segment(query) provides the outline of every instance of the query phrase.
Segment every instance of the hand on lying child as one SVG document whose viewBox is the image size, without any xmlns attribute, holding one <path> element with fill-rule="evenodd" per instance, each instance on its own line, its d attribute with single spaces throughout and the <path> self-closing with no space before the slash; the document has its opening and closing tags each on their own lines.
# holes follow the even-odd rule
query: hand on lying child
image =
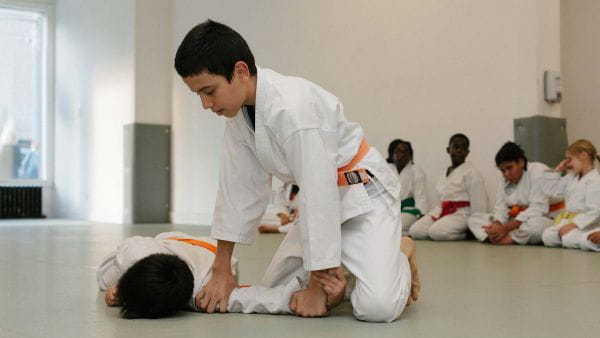
<svg viewBox="0 0 600 338">
<path fill-rule="evenodd" d="M 323 285 L 314 277 L 314 273 L 313 271 L 309 284 L 307 288 L 293 294 L 290 304 L 290 310 L 298 316 L 307 317 L 321 317 L 329 315 L 327 307 L 327 295 L 323 289 Z"/>
<path fill-rule="evenodd" d="M 213 270 L 213 274 L 210 280 L 195 297 L 195 306 L 204 312 L 211 313 L 218 312 L 225 313 L 227 312 L 228 300 L 232 292 L 238 285 L 231 272 L 227 273 L 220 272 Z"/>
<path fill-rule="evenodd" d="M 318 271 L 314 273 L 315 279 L 323 285 L 323 289 L 327 295 L 327 309 L 331 309 L 338 305 L 342 302 L 345 295 L 347 281 L 344 275 L 344 270 L 340 267 L 338 268 L 329 270 L 328 272 L 324 271 Z"/>
</svg>

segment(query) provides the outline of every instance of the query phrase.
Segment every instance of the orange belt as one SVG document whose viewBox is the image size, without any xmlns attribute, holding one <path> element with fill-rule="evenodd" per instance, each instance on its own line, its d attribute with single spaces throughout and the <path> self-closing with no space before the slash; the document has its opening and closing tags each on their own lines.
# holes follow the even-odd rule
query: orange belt
<svg viewBox="0 0 600 338">
<path fill-rule="evenodd" d="M 216 254 L 217 248 L 217 247 L 210 243 L 203 241 L 195 239 L 186 238 L 174 237 L 169 237 L 168 240 L 174 240 L 197 246 L 204 248 L 210 251 L 214 254 Z"/>
<path fill-rule="evenodd" d="M 565 208 L 565 204 L 564 200 L 550 205 L 549 208 L 549 212 L 552 213 L 552 212 L 560 210 Z"/>
<path fill-rule="evenodd" d="M 527 210 L 528 206 L 516 205 L 512 205 L 508 213 L 511 218 L 515 218 L 518 215 L 523 211 Z"/>
<path fill-rule="evenodd" d="M 369 181 L 369 177 L 367 173 L 365 168 L 352 169 L 365 157 L 369 150 L 370 146 L 364 138 L 363 138 L 356 154 L 348 164 L 342 167 L 337 169 L 338 177 L 337 186 L 344 186 L 356 184 L 361 183 L 366 183 Z"/>
</svg>

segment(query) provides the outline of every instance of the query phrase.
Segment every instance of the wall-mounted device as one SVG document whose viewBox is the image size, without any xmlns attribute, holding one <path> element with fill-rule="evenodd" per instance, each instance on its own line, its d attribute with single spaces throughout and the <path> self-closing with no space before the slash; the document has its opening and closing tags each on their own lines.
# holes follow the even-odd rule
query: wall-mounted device
<svg viewBox="0 0 600 338">
<path fill-rule="evenodd" d="M 560 102 L 562 97 L 561 86 L 561 80 L 559 72 L 550 70 L 546 70 L 544 73 L 544 98 L 546 102 L 551 103 L 556 103 Z"/>
</svg>

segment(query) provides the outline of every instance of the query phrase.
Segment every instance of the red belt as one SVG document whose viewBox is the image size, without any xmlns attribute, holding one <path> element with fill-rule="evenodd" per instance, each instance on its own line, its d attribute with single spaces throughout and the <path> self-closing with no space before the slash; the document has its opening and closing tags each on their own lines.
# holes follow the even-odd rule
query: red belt
<svg viewBox="0 0 600 338">
<path fill-rule="evenodd" d="M 440 219 L 445 216 L 455 213 L 459 208 L 463 208 L 471 206 L 469 201 L 443 201 L 441 207 L 441 212 L 439 216 L 437 217 L 432 216 L 432 220 L 436 221 Z"/>
</svg>

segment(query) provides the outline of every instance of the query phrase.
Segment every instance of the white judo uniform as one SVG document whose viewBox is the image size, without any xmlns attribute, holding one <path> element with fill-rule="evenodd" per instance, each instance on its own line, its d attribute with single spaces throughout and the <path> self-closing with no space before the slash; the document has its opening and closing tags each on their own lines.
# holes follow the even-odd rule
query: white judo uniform
<svg viewBox="0 0 600 338">
<path fill-rule="evenodd" d="M 546 229 L 543 233 L 543 241 L 546 246 L 561 246 L 567 248 L 596 249 L 597 245 L 588 241 L 587 237 L 590 232 L 597 230 L 600 226 L 600 174 L 594 169 L 582 177 L 579 177 L 571 173 L 561 177 L 560 174 L 553 171 L 545 171 L 542 177 L 542 188 L 545 193 L 551 196 L 564 198 L 565 204 L 565 210 L 557 217 L 554 225 Z M 574 223 L 576 228 L 567 233 L 563 238 L 559 234 L 560 227 L 570 223 Z"/>
<path fill-rule="evenodd" d="M 410 235 L 414 239 L 453 240 L 458 240 L 466 238 L 467 222 L 469 217 L 473 215 L 479 215 L 487 213 L 487 205 L 488 201 L 483 178 L 476 168 L 468 161 L 466 161 L 451 172 L 448 176 L 442 175 L 437 183 L 436 188 L 441 200 L 441 204 L 413 224 L 409 231 Z M 444 215 L 444 204 L 458 203 L 466 202 L 470 206 L 462 207 L 458 207 L 456 210 Z"/>
<path fill-rule="evenodd" d="M 397 226 L 400 186 L 398 181 L 379 152 L 371 147 L 356 167 L 367 169 L 375 178 L 377 194 L 368 194 L 366 185 L 360 184 L 339 187 L 337 169 L 346 166 L 355 156 L 364 137 L 363 131 L 359 124 L 346 121 L 341 102 L 332 94 L 304 79 L 284 76 L 271 70 L 258 68 L 257 78 L 254 131 L 245 108 L 233 118 L 227 120 L 222 155 L 220 180 L 215 209 L 211 236 L 216 239 L 248 244 L 255 240 L 258 224 L 269 200 L 272 174 L 285 182 L 300 185 L 298 198 L 299 214 L 297 225 L 292 228 L 276 253 L 263 279 L 264 286 L 279 285 L 281 281 L 293 278 L 297 273 L 337 267 L 342 263 L 357 279 L 351 298 L 355 317 L 367 321 L 391 321 L 400 316 L 410 292 L 410 271 L 406 257 L 400 251 L 401 229 Z"/>
<path fill-rule="evenodd" d="M 424 172 L 420 166 L 410 163 L 405 166 L 399 174 L 395 164 L 389 163 L 391 170 L 397 174 L 401 185 L 401 191 L 400 195 L 401 203 L 401 212 L 399 221 L 401 222 L 402 232 L 404 236 L 408 235 L 410 226 L 418 219 L 424 215 L 429 211 L 429 205 L 427 196 L 426 177 Z"/>
<path fill-rule="evenodd" d="M 117 284 L 122 275 L 133 265 L 138 261 L 150 255 L 159 253 L 176 255 L 184 261 L 190 269 L 194 278 L 194 285 L 192 294 L 188 305 L 190 310 L 199 311 L 195 305 L 194 297 L 209 280 L 211 275 L 211 268 L 216 255 L 207 247 L 216 245 L 216 241 L 206 237 L 196 237 L 180 232 L 168 232 L 159 234 L 155 237 L 148 237 L 136 236 L 128 238 L 118 244 L 117 249 L 109 254 L 104 258 L 97 271 L 97 280 L 99 289 L 104 291 Z M 287 285 L 282 285 L 272 288 L 268 288 L 260 286 L 253 286 L 234 289 L 230 296 L 227 311 L 232 312 L 282 314 L 290 314 L 289 303 L 293 293 L 302 289 L 298 281 L 290 280 Z M 210 244 L 203 247 L 168 238 L 175 238 L 195 240 Z M 232 257 L 231 268 L 237 280 L 237 260 Z"/>
<path fill-rule="evenodd" d="M 515 243 L 522 244 L 538 244 L 542 242 L 542 234 L 545 229 L 553 224 L 553 220 L 548 216 L 549 208 L 549 197 L 543 193 L 540 180 L 544 172 L 550 168 L 541 163 L 532 162 L 527 164 L 527 170 L 524 170 L 521 178 L 517 184 L 512 184 L 506 181 L 500 184 L 497 191 L 496 200 L 493 214 L 487 214 L 475 215 L 469 218 L 468 223 L 469 228 L 476 238 L 480 241 L 485 241 L 488 236 L 483 227 L 491 224 L 492 222 L 497 221 L 504 224 L 515 219 L 522 222 L 519 228 L 511 231 L 510 236 Z M 526 209 L 520 212 L 515 216 L 511 216 L 511 211 L 515 207 L 526 207 Z"/>
</svg>

